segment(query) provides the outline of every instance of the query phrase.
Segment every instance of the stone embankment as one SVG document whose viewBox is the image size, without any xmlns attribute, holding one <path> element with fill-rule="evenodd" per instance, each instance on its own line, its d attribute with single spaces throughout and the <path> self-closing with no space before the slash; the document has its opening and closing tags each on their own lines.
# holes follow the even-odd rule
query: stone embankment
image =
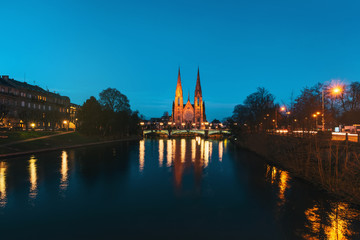
<svg viewBox="0 0 360 240">
<path fill-rule="evenodd" d="M 261 134 L 240 135 L 235 143 L 239 146 L 254 152 L 268 160 L 268 161 L 285 169 L 297 176 L 317 185 L 326 191 L 353 203 L 360 204 L 360 145 L 357 143 L 353 143 L 346 141 L 331 141 L 331 139 L 323 136 L 294 136 Z"/>
</svg>

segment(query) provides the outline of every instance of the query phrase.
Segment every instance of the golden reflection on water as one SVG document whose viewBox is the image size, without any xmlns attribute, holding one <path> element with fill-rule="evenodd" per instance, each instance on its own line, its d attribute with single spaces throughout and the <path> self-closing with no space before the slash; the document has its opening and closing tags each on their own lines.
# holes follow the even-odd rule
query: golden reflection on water
<svg viewBox="0 0 360 240">
<path fill-rule="evenodd" d="M 191 149 L 192 157 L 191 159 L 194 164 L 196 157 L 196 141 L 197 140 L 193 139 L 191 141 Z"/>
<path fill-rule="evenodd" d="M 199 146 L 201 143 L 201 137 L 197 136 L 195 139 L 195 140 Z"/>
<path fill-rule="evenodd" d="M 309 229 L 310 233 L 306 233 L 302 236 L 306 239 L 319 239 L 340 240 L 344 240 L 349 239 L 354 236 L 359 234 L 351 229 L 351 225 L 352 221 L 358 220 L 360 214 L 359 210 L 354 209 L 350 207 L 347 203 L 342 202 L 330 203 L 330 210 L 326 210 L 318 204 L 316 204 L 311 208 L 310 208 L 305 211 L 305 215 L 308 222 L 309 223 L 305 226 Z"/>
<path fill-rule="evenodd" d="M 204 152 L 204 167 L 207 167 L 209 163 L 209 141 L 205 141 Z"/>
<path fill-rule="evenodd" d="M 158 149 L 159 157 L 159 166 L 161 167 L 163 166 L 164 150 L 164 141 L 165 140 L 161 139 L 159 141 L 159 151 Z"/>
<path fill-rule="evenodd" d="M 223 152 L 223 141 L 219 141 L 218 148 L 219 157 L 219 161 L 222 162 Z"/>
<path fill-rule="evenodd" d="M 181 139 L 181 163 L 185 163 L 186 145 L 186 141 L 185 139 Z"/>
<path fill-rule="evenodd" d="M 266 176 L 268 180 L 270 178 L 271 185 L 277 186 L 279 190 L 278 194 L 277 195 L 279 199 L 278 205 L 281 206 L 284 204 L 286 199 L 285 194 L 286 190 L 290 187 L 289 185 L 289 181 L 291 178 L 288 173 L 289 172 L 278 169 L 277 168 L 273 166 L 267 165 L 266 168 Z"/>
<path fill-rule="evenodd" d="M 60 189 L 62 190 L 66 190 L 68 186 L 68 155 L 66 151 L 62 151 L 61 159 L 61 168 L 60 170 L 61 174 Z"/>
<path fill-rule="evenodd" d="M 160 167 L 164 166 L 165 162 L 165 156 L 166 158 L 166 167 L 168 168 L 173 167 L 172 171 L 173 171 L 175 179 L 175 186 L 181 186 L 182 179 L 185 169 L 190 167 L 194 168 L 194 172 L 196 176 L 196 181 L 199 182 L 202 174 L 202 170 L 208 166 L 211 160 L 213 152 L 214 142 L 202 139 L 199 136 L 194 139 L 169 139 L 167 140 L 159 139 L 158 143 L 159 163 Z M 144 168 L 145 154 L 145 140 L 140 140 L 139 145 L 139 171 L 143 172 Z M 220 161 L 222 161 L 223 151 L 223 140 L 219 144 L 219 155 Z"/>
<path fill-rule="evenodd" d="M 173 147 L 172 146 L 172 140 L 167 140 L 167 162 L 166 166 L 169 167 L 171 166 L 172 162 L 172 153 L 173 155 L 172 151 Z"/>
<path fill-rule="evenodd" d="M 284 195 L 286 190 L 288 187 L 288 182 L 290 178 L 288 172 L 284 171 L 280 171 L 280 175 L 279 188 L 279 197 L 281 200 L 285 200 L 285 195 Z"/>
<path fill-rule="evenodd" d="M 212 151 L 213 149 L 212 144 L 214 143 L 210 142 L 209 143 L 209 159 L 211 162 L 212 155 Z"/>
<path fill-rule="evenodd" d="M 144 168 L 145 158 L 145 140 L 140 140 L 139 143 L 139 171 L 142 172 Z"/>
<path fill-rule="evenodd" d="M 31 199 L 35 199 L 37 195 L 37 167 L 36 163 L 37 159 L 32 155 L 30 158 L 29 163 L 29 168 L 28 166 L 29 174 L 30 188 L 29 197 Z"/>
<path fill-rule="evenodd" d="M 7 165 L 7 163 L 5 162 L 1 162 L 0 165 L 0 207 L 5 207 L 5 206 L 7 202 L 6 183 Z"/>
</svg>

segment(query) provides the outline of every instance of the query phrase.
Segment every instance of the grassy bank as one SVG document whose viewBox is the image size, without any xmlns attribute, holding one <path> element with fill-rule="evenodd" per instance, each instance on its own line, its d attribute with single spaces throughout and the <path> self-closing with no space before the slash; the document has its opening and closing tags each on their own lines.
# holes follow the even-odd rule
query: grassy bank
<svg viewBox="0 0 360 240">
<path fill-rule="evenodd" d="M 98 143 L 107 141 L 116 140 L 117 139 L 106 138 L 106 139 L 98 137 L 84 135 L 77 132 L 71 132 L 71 133 L 60 135 L 56 135 L 52 136 L 48 135 L 49 137 L 26 142 L 22 142 L 16 143 L 20 138 L 12 138 L 17 140 L 1 142 L 4 144 L 0 146 L 0 154 L 8 154 L 41 150 L 58 148 L 75 146 L 80 145 L 94 143 Z M 28 138 L 21 138 L 22 140 L 31 139 L 30 137 Z M 36 139 L 40 135 L 33 135 Z M 44 131 L 42 136 L 47 136 Z"/>
<path fill-rule="evenodd" d="M 251 134 L 253 135 L 240 136 L 237 145 L 252 151 L 264 157 L 269 161 L 284 168 L 292 173 L 296 176 L 304 179 L 335 195 L 353 203 L 360 204 L 360 145 L 356 143 L 333 141 L 314 136 L 305 138 L 260 134 Z"/>
<path fill-rule="evenodd" d="M 12 142 L 24 140 L 28 139 L 41 137 L 46 136 L 55 135 L 53 134 L 57 134 L 60 132 L 50 131 L 4 131 L 0 132 L 0 145 L 7 144 Z"/>
</svg>

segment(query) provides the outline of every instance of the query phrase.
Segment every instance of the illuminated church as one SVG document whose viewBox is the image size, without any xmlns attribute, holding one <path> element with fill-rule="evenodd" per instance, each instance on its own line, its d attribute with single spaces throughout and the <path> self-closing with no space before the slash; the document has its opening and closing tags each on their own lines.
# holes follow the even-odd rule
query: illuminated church
<svg viewBox="0 0 360 240">
<path fill-rule="evenodd" d="M 175 101 L 173 102 L 172 113 L 172 122 L 176 124 L 174 125 L 179 128 L 188 128 L 192 127 L 200 129 L 203 129 L 206 121 L 205 108 L 205 103 L 203 102 L 202 93 L 200 82 L 199 69 L 198 70 L 197 78 L 194 97 L 194 104 L 191 104 L 190 99 L 190 95 L 189 95 L 186 103 L 184 104 L 180 73 L 180 68 L 179 70 L 177 84 L 175 95 Z"/>
</svg>

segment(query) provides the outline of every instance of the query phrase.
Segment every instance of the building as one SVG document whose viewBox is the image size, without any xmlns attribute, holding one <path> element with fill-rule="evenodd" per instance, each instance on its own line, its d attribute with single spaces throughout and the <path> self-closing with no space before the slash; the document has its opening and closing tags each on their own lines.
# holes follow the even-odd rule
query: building
<svg viewBox="0 0 360 240">
<path fill-rule="evenodd" d="M 70 101 L 69 97 L 60 95 L 54 92 L 51 92 L 38 86 L 8 78 L 9 76 L 4 75 L 0 77 L 0 115 L 1 113 L 0 124 L 2 128 L 14 128 L 23 129 L 34 128 L 45 129 L 68 128 L 70 120 Z M 72 113 L 74 113 L 74 109 L 72 109 Z M 75 119 L 74 114 L 71 115 Z M 72 106 L 74 108 L 76 105 Z"/>
<path fill-rule="evenodd" d="M 178 128 L 196 128 L 201 129 L 205 128 L 206 119 L 205 108 L 205 103 L 203 102 L 201 86 L 200 81 L 199 68 L 198 70 L 194 98 L 194 104 L 191 104 L 190 99 L 190 95 L 189 95 L 186 103 L 184 104 L 182 87 L 181 83 L 180 68 L 179 70 L 177 84 L 175 95 L 175 100 L 173 103 L 171 120 L 172 119 L 173 125 L 174 125 Z"/>
</svg>

